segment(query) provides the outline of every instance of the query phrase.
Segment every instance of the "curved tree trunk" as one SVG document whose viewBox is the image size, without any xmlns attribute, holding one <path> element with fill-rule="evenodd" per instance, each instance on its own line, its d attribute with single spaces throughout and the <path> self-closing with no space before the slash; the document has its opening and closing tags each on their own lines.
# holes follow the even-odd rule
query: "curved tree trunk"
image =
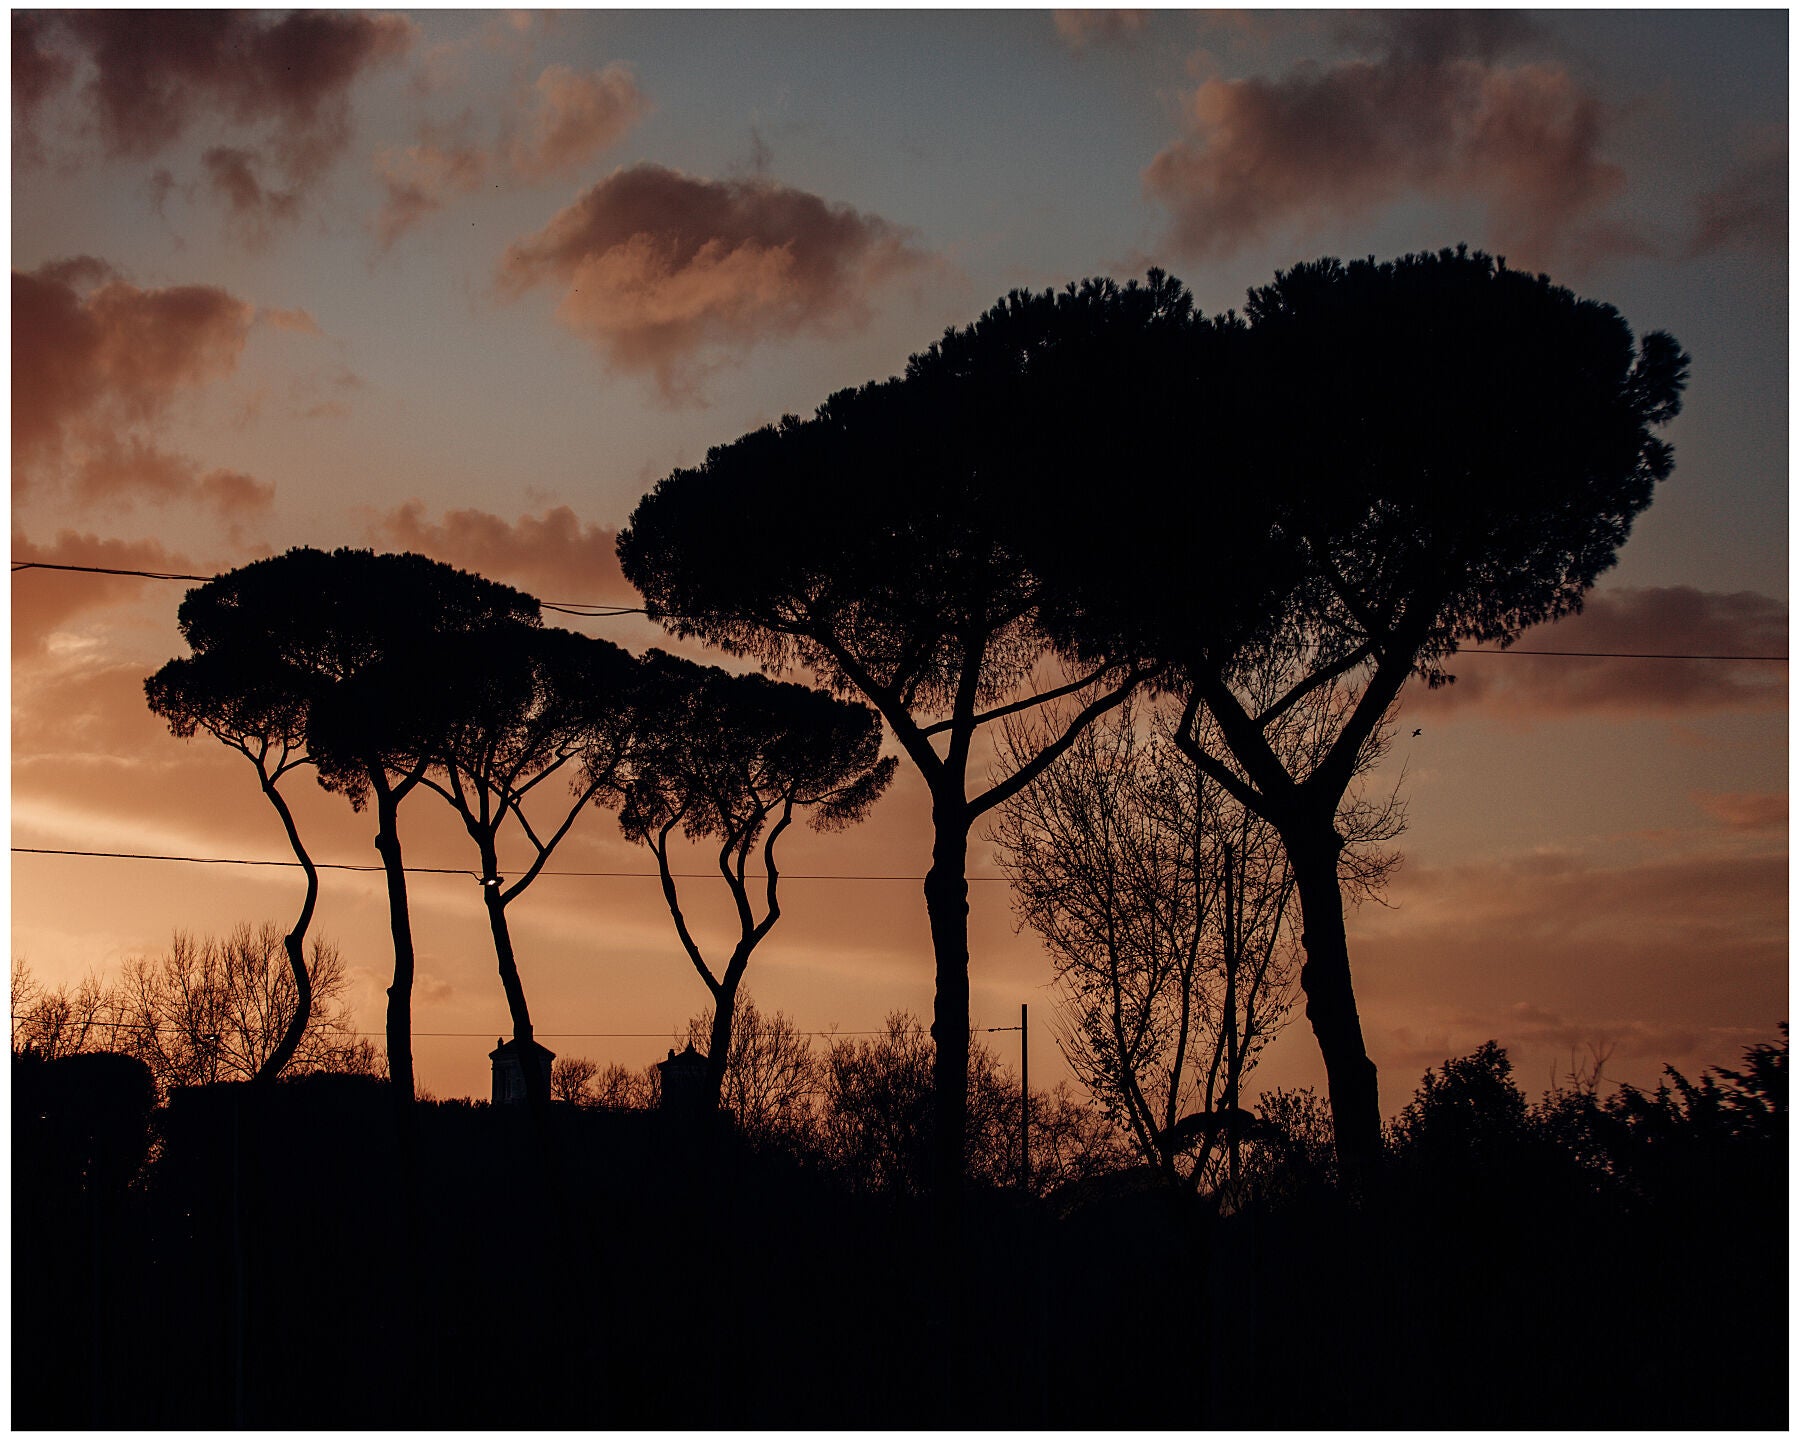
<svg viewBox="0 0 1800 1440">
<path fill-rule="evenodd" d="M 497 855 L 489 842 L 480 847 L 484 869 L 483 896 L 495 949 L 497 964 L 513 1026 L 513 1041 L 519 1046 L 521 1066 L 528 1103 L 535 1114 L 547 1115 L 551 1097 L 548 1078 L 532 1060 L 535 1050 L 533 1028 L 506 917 L 506 903 L 499 883 Z"/>
<path fill-rule="evenodd" d="M 712 1108 L 720 1108 L 734 1021 L 739 976 L 732 975 L 730 968 L 714 995 L 714 1011 L 711 1023 L 706 1084 Z"/>
<path fill-rule="evenodd" d="M 397 800 L 384 775 L 377 770 L 371 773 L 377 804 L 378 831 L 375 844 L 384 864 L 395 962 L 393 982 L 387 993 L 386 1037 L 390 1085 L 400 1107 L 410 1107 L 416 1094 L 411 1046 L 411 1002 L 415 964 L 403 860 L 397 828 Z"/>
<path fill-rule="evenodd" d="M 1300 899 L 1306 957 L 1301 976 L 1307 1012 L 1324 1060 L 1339 1159 L 1347 1177 L 1354 1179 L 1377 1164 L 1382 1149 L 1377 1069 L 1367 1055 L 1352 985 L 1338 869 L 1341 840 L 1328 820 L 1323 824 L 1282 833 Z"/>
<path fill-rule="evenodd" d="M 252 1079 L 257 1083 L 272 1083 L 291 1061 L 310 1021 L 312 1002 L 312 985 L 304 954 L 304 939 L 315 909 L 319 886 L 317 871 L 302 843 L 290 810 L 272 781 L 264 779 L 264 790 L 281 819 L 291 847 L 306 875 L 306 894 L 300 914 L 284 941 L 296 989 L 296 1006 L 282 1039 Z"/>
<path fill-rule="evenodd" d="M 970 1024 L 967 855 L 968 819 L 965 808 L 934 804 L 933 864 L 925 879 L 924 890 L 936 962 L 936 988 L 931 1032 L 934 1042 L 934 1177 L 939 1197 L 952 1207 L 964 1188 Z"/>
</svg>

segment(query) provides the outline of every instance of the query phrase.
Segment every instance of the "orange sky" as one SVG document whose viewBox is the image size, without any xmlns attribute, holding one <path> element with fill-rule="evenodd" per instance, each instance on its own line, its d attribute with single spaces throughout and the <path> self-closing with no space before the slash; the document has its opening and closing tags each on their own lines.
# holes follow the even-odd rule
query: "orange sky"
<svg viewBox="0 0 1800 1440">
<path fill-rule="evenodd" d="M 1219 311 L 1279 267 L 1324 253 L 1388 255 L 1467 239 L 1619 306 L 1638 329 L 1670 328 L 1695 357 L 1673 474 L 1583 616 L 1525 639 L 1522 648 L 1766 655 L 1786 652 L 1786 14 L 1259 15 L 1227 19 L 1144 13 L 368 15 L 297 19 L 215 15 L 147 31 L 129 17 L 13 15 L 13 559 L 209 574 L 298 543 L 416 549 L 558 600 L 635 603 L 612 558 L 612 534 L 657 477 L 762 422 L 879 375 L 1010 288 L 1164 265 Z M 1388 903 L 1351 916 L 1352 955 L 1365 1029 L 1392 1111 L 1428 1065 L 1497 1038 L 1531 1091 L 1596 1045 L 1620 1080 L 1729 1060 L 1787 1016 L 1787 667 L 1736 662 L 1466 657 L 1451 690 L 1410 696 L 1391 763 L 1412 817 Z M 281 859 L 281 833 L 242 759 L 209 740 L 178 742 L 142 707 L 142 678 L 176 652 L 181 583 L 23 571 L 12 581 L 12 835 L 17 846 Z M 705 1001 L 649 879 L 545 877 L 510 910 L 538 1031 L 558 1052 L 646 1063 Z M 290 917 L 301 893 L 295 871 L 14 854 L 12 953 L 55 982 L 167 945 L 170 933 Z M 929 1013 L 931 954 L 917 882 L 793 880 L 747 985 L 806 1029 L 871 1029 L 893 1008 Z M 505 1011 L 472 878 L 417 878 L 419 1078 L 437 1094 L 481 1093 Z M 975 1023 L 1010 1026 L 1032 1004 L 1034 1077 L 1054 1079 L 1049 964 L 1033 936 L 1015 934 L 1004 882 L 972 884 Z M 864 825 L 784 841 L 786 871 L 921 876 L 930 844 L 923 791 L 906 768 Z M 364 1026 L 378 1031 L 388 958 L 379 876 L 328 871 L 315 929 L 345 949 Z M 316 856 L 372 864 L 372 824 L 299 775 L 289 788 Z M 466 836 L 432 795 L 402 810 L 411 863 L 472 867 Z M 558 851 L 554 870 L 650 870 L 599 810 Z M 1316 1049 L 1299 1016 L 1257 1072 L 1258 1084 L 1320 1083 Z M 667 640 L 640 618 L 578 623 L 636 650 Z M 975 875 L 996 876 L 990 845 L 975 846 Z M 1010 1065 L 1017 1037 L 988 1037 Z"/>
</svg>

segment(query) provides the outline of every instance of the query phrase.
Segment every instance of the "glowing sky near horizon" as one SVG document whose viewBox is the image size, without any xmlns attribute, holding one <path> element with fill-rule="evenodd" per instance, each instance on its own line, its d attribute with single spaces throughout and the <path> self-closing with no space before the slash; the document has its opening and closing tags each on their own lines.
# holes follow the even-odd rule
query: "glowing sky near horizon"
<svg viewBox="0 0 1800 1440">
<path fill-rule="evenodd" d="M 1324 254 L 1386 256 L 1466 241 L 1619 307 L 1637 330 L 1670 329 L 1695 358 L 1673 473 L 1583 614 L 1520 647 L 1781 655 L 1787 653 L 1787 15 L 1783 12 L 1335 13 L 1007 12 L 445 12 L 317 17 L 13 12 L 13 558 L 209 573 L 299 544 L 413 548 L 558 600 L 634 603 L 611 557 L 612 534 L 658 477 L 759 424 L 880 375 L 1011 288 L 1165 267 L 1218 312 L 1283 266 Z M 1787 678 L 1783 665 L 1466 657 L 1450 691 L 1409 696 L 1391 766 L 1412 817 L 1388 903 L 1351 916 L 1352 955 L 1366 1035 L 1392 1111 L 1428 1066 L 1497 1038 L 1532 1091 L 1595 1046 L 1619 1080 L 1731 1060 L 1787 1017 Z M 282 858 L 281 833 L 242 760 L 211 741 L 177 742 L 142 706 L 141 679 L 174 653 L 181 584 L 24 572 L 12 582 L 12 833 L 15 846 Z M 644 1064 L 705 1000 L 649 879 L 544 877 L 510 912 L 539 1032 L 631 1032 L 644 1038 L 549 1038 L 558 1052 Z M 11 952 L 51 982 L 106 972 L 171 935 L 291 916 L 300 892 L 293 871 L 14 855 Z M 875 1028 L 889 1009 L 930 1012 L 931 948 L 916 883 L 794 880 L 746 984 L 806 1030 Z M 418 1074 L 436 1094 L 485 1093 L 488 1045 L 509 1027 L 472 879 L 419 877 Z M 971 887 L 976 1025 L 1010 1025 L 1032 1003 L 1034 1077 L 1052 1079 L 1050 965 L 1033 935 L 1015 933 L 1003 881 Z M 929 858 L 928 802 L 906 771 L 862 826 L 784 843 L 788 872 L 919 876 Z M 378 1031 L 388 958 L 379 876 L 328 872 L 315 929 L 344 947 L 364 1028 Z M 315 855 L 370 863 L 372 825 L 304 778 L 290 788 Z M 649 871 L 648 860 L 597 810 L 558 853 L 554 869 Z M 448 810 L 422 795 L 402 812 L 411 863 L 473 867 Z M 1316 1047 L 1299 1013 L 1257 1071 L 1258 1085 L 1321 1083 Z M 580 624 L 636 650 L 665 638 L 631 618 Z M 975 845 L 974 873 L 995 877 L 991 845 Z"/>
</svg>

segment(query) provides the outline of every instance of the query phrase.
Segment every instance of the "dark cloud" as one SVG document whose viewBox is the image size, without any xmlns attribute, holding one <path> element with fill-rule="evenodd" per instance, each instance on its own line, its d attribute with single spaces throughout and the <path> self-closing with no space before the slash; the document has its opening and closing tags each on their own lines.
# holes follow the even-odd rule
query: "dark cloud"
<svg viewBox="0 0 1800 1440">
<path fill-rule="evenodd" d="M 223 201 L 237 233 L 252 248 L 259 248 L 268 240 L 272 226 L 293 220 L 299 212 L 302 193 L 297 189 L 278 191 L 267 188 L 257 172 L 262 160 L 259 152 L 229 147 L 213 147 L 202 155 L 202 164 L 210 191 Z"/>
<path fill-rule="evenodd" d="M 615 551 L 616 530 L 581 522 L 568 506 L 553 507 L 540 516 L 522 515 L 515 522 L 475 509 L 450 510 L 438 521 L 429 520 L 423 501 L 414 500 L 376 517 L 367 529 L 370 542 L 387 548 L 414 551 L 516 586 L 547 600 L 637 605 L 639 597 L 620 572 Z"/>
<path fill-rule="evenodd" d="M 102 261 L 81 257 L 12 275 L 14 408 L 13 454 L 16 467 L 60 454 L 74 430 L 88 423 L 111 421 L 139 424 L 156 420 L 178 392 L 230 373 L 238 362 L 255 309 L 216 286 L 193 286 L 141 289 L 111 275 Z"/>
<path fill-rule="evenodd" d="M 511 295 L 545 283 L 564 288 L 557 316 L 570 328 L 590 340 L 612 367 L 651 374 L 668 398 L 690 391 L 705 352 L 741 350 L 769 338 L 858 327 L 867 320 L 869 293 L 883 281 L 923 262 L 904 231 L 886 220 L 764 178 L 710 181 L 647 163 L 619 170 L 578 197 L 537 234 L 510 246 L 500 267 L 500 286 Z"/>
<path fill-rule="evenodd" d="M 1744 661 L 1656 660 L 1570 656 L 1538 659 L 1512 652 L 1501 656 L 1462 656 L 1449 662 L 1457 682 L 1433 692 L 1419 686 L 1407 699 L 1409 715 L 1473 708 L 1519 723 L 1577 713 L 1672 714 L 1718 710 L 1769 710 L 1787 704 L 1787 666 Z M 1514 651 L 1559 650 L 1649 653 L 1659 655 L 1786 655 L 1789 617 L 1785 603 L 1755 592 L 1718 593 L 1679 586 L 1618 589 L 1590 595 L 1582 614 L 1525 632 Z"/>
<path fill-rule="evenodd" d="M 82 503 L 196 500 L 234 525 L 267 508 L 273 489 L 240 474 L 203 470 L 189 458 L 164 451 L 154 439 L 158 424 L 177 398 L 235 371 L 256 311 L 218 287 L 187 285 L 145 290 L 118 278 L 104 262 L 84 256 L 13 274 L 13 457 L 15 494 L 49 478 L 67 479 Z"/>
<path fill-rule="evenodd" d="M 1686 250 L 1690 258 L 1723 250 L 1740 250 L 1784 261 L 1788 253 L 1789 167 L 1786 126 L 1761 136 L 1750 152 L 1726 173 L 1718 185 L 1698 197 L 1694 205 L 1694 229 Z"/>
<path fill-rule="evenodd" d="M 11 13 L 11 70 L 14 154 L 17 159 L 28 162 L 41 158 L 41 142 L 36 129 L 38 115 L 47 99 L 67 84 L 75 69 L 71 59 L 50 46 L 54 18 L 49 12 L 14 9 Z"/>
<path fill-rule="evenodd" d="M 203 162 L 208 189 L 224 198 L 235 229 L 255 243 L 266 237 L 270 224 L 293 217 L 301 196 L 343 152 L 351 139 L 350 90 L 360 74 L 405 54 L 415 34 L 412 22 L 400 16 L 357 12 L 294 12 L 282 14 L 224 10 L 112 10 L 48 12 L 13 21 L 16 143 L 27 156 L 42 147 L 48 98 L 85 70 L 80 122 L 70 115 L 70 141 L 94 139 L 107 158 L 149 161 L 196 130 L 209 129 L 230 141 L 210 148 Z M 176 186 L 164 169 L 160 194 Z M 280 187 L 264 178 L 270 168 L 281 174 Z M 255 148 L 241 143 L 252 133 L 259 138 Z"/>
<path fill-rule="evenodd" d="M 1558 65 L 1501 61 L 1532 35 L 1528 23 L 1507 14 L 1393 12 L 1346 21 L 1342 38 L 1376 47 L 1378 54 L 1321 65 L 1305 61 L 1278 78 L 1206 79 L 1188 99 L 1187 133 L 1156 156 L 1143 174 L 1147 192 L 1173 213 L 1175 244 L 1198 258 L 1224 257 L 1277 231 L 1353 219 L 1381 206 L 1414 197 L 1483 200 L 1488 206 L 1489 244 L 1533 265 L 1562 248 L 1592 250 L 1634 239 L 1592 224 L 1594 213 L 1621 189 L 1623 173 L 1601 156 L 1605 114 L 1599 102 Z"/>
</svg>

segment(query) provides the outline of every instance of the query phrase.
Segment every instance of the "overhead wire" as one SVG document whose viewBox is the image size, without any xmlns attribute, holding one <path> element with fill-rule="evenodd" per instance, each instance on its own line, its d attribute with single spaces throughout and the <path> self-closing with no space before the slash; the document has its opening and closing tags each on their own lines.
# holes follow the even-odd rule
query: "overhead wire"
<svg viewBox="0 0 1800 1440">
<path fill-rule="evenodd" d="M 13 854 L 24 854 L 261 867 L 304 868 L 298 860 L 215 857 L 135 852 L 116 852 L 67 848 L 15 846 L 10 847 Z M 912 874 L 778 872 L 779 881 L 896 881 L 922 883 L 925 876 Z M 639 870 L 564 870 L 544 869 L 538 877 L 660 879 L 660 872 Z M 401 867 L 405 874 L 461 875 L 479 882 L 482 877 L 474 871 L 458 867 L 438 867 L 407 864 Z M 314 861 L 314 868 L 380 874 L 383 865 Z M 671 872 L 671 879 L 719 879 L 719 871 L 694 872 Z M 995 881 L 1007 878 L 999 875 L 970 875 L 967 880 Z M 766 880 L 766 874 L 746 873 L 745 880 Z"/>
<path fill-rule="evenodd" d="M 1522 649 L 1514 647 L 1466 647 L 1454 652 L 1458 655 L 1501 655 L 1561 658 L 1606 658 L 1644 660 L 1788 663 L 1789 655 L 1725 653 Z M 220 577 L 113 567 L 85 566 L 52 562 L 13 560 L 12 571 L 42 570 L 133 577 L 156 580 L 182 580 L 206 582 Z M 541 608 L 578 618 L 600 619 L 650 615 L 648 608 L 573 601 L 539 601 Z"/>
</svg>

